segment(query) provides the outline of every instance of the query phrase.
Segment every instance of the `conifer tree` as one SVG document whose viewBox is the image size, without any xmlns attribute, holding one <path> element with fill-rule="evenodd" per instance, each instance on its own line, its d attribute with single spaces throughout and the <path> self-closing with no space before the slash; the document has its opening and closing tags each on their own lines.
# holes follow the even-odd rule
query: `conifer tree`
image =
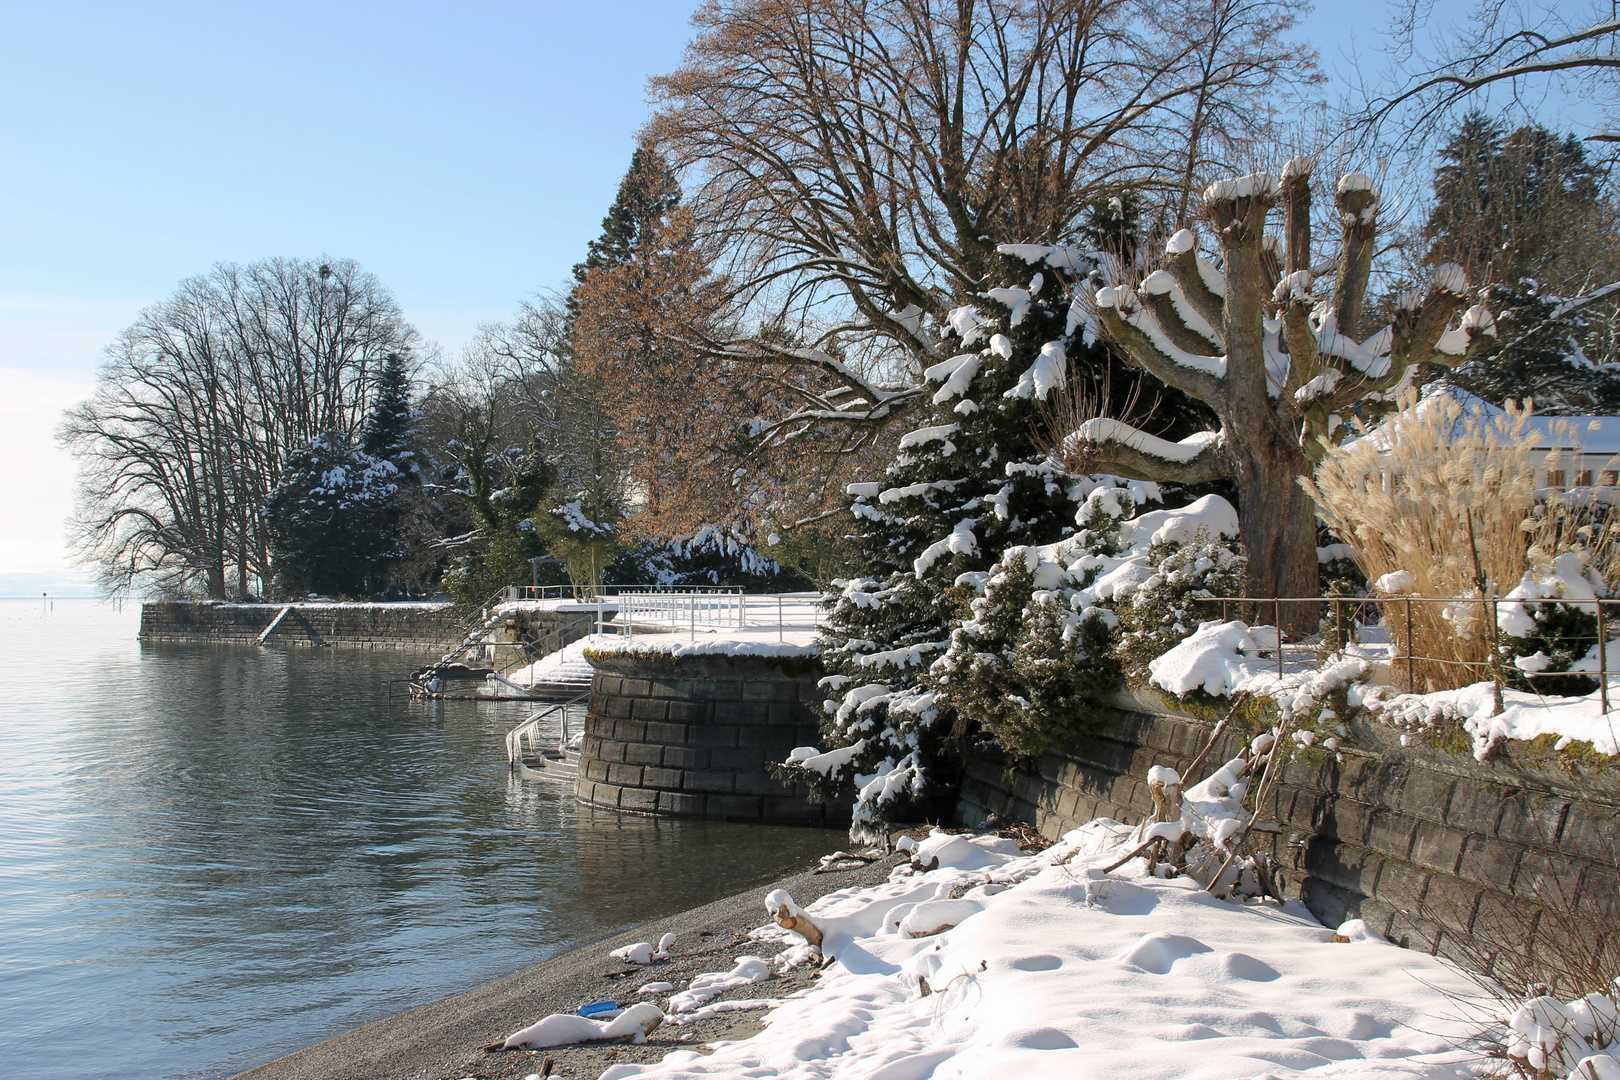
<svg viewBox="0 0 1620 1080">
<path fill-rule="evenodd" d="M 661 243 L 666 219 L 680 201 L 679 185 L 663 156 L 644 142 L 637 147 L 598 236 L 588 246 L 586 258 L 572 268 L 575 284 L 566 301 L 567 372 L 559 387 L 560 407 L 570 413 L 570 438 L 559 457 L 568 493 L 558 520 L 572 526 L 561 539 L 570 549 L 570 575 L 580 582 L 576 569 L 585 569 L 592 585 L 601 583 L 603 570 L 618 556 L 620 523 L 627 512 L 626 488 L 631 476 L 634 427 L 627 404 L 639 395 L 663 388 L 644 384 L 652 369 L 648 354 L 657 349 L 650 331 L 599 335 L 591 306 L 601 292 L 586 287 L 628 266 L 647 261 Z M 615 330 L 625 330 L 615 319 Z M 577 504 L 577 512 L 565 508 Z"/>
<path fill-rule="evenodd" d="M 1617 303 L 1620 299 L 1620 209 L 1606 193 L 1602 173 L 1579 142 L 1531 124 L 1506 133 L 1502 125 L 1478 112 L 1469 115 L 1441 153 L 1444 162 L 1434 176 L 1435 202 L 1424 231 L 1430 264 L 1452 261 L 1489 286 L 1489 303 L 1499 327 L 1497 345 L 1453 371 L 1446 381 L 1493 403 L 1532 398 L 1542 414 L 1612 414 L 1620 410 L 1620 378 L 1617 374 Z"/>
<path fill-rule="evenodd" d="M 979 301 L 950 312 L 950 334 L 941 349 L 958 353 L 928 369 L 927 377 L 936 387 L 929 423 L 903 436 L 882 482 L 851 485 L 854 542 L 865 576 L 837 583 L 820 649 L 829 677 L 825 740 L 840 751 L 814 758 L 798 751 L 786 770 L 828 797 L 853 785 L 857 792 L 854 833 L 871 836 L 903 803 L 950 792 L 966 733 L 922 679 L 929 665 L 950 644 L 951 626 L 1003 550 L 1015 545 L 1051 543 L 1074 531 L 1077 483 L 1046 460 L 1038 432 L 1042 402 L 1065 381 L 1074 361 L 1097 360 L 1071 305 L 1073 289 L 1095 266 L 1077 249 L 1019 246 L 1002 262 L 1002 272 L 1019 285 L 988 290 Z"/>
<path fill-rule="evenodd" d="M 631 262 L 656 235 L 662 224 L 680 202 L 680 185 L 664 158 L 648 144 L 640 143 L 634 152 L 629 168 L 618 189 L 615 199 L 602 223 L 602 233 L 588 245 L 586 259 L 574 266 L 572 273 L 577 285 L 583 283 L 593 270 L 622 266 Z M 577 301 L 570 298 L 570 316 L 577 315 Z"/>
<path fill-rule="evenodd" d="M 405 472 L 414 470 L 406 465 L 415 456 L 409 445 L 409 434 L 414 415 L 410 400 L 411 379 L 405 358 L 400 353 L 391 353 L 386 356 L 373 390 L 373 403 L 361 432 L 360 449 L 377 458 L 393 461 Z"/>
<path fill-rule="evenodd" d="M 414 451 L 409 444 L 413 413 L 409 398 L 411 377 L 403 354 L 389 353 L 376 380 L 372 403 L 355 446 L 337 432 L 324 432 L 291 456 L 263 511 L 269 526 L 277 589 L 289 595 L 311 592 L 343 596 L 373 596 L 388 588 L 390 570 L 406 554 L 400 533 L 405 488 L 417 480 Z"/>
<path fill-rule="evenodd" d="M 276 588 L 285 596 L 312 592 L 343 597 L 373 596 L 386 586 L 388 568 L 404 555 L 397 531 L 400 470 L 391 462 L 346 444 L 340 435 L 330 432 L 318 436 L 290 457 L 281 481 L 272 492 L 264 511 L 268 520 Z"/>
<path fill-rule="evenodd" d="M 1489 287 L 1489 305 L 1496 314 L 1500 346 L 1450 371 L 1446 381 L 1493 404 L 1503 406 L 1507 400 L 1533 399 L 1537 413 L 1544 415 L 1620 415 L 1620 373 L 1617 369 L 1613 304 L 1600 297 L 1564 298 L 1545 289 L 1534 279 L 1521 278 L 1516 281 Z"/>
</svg>

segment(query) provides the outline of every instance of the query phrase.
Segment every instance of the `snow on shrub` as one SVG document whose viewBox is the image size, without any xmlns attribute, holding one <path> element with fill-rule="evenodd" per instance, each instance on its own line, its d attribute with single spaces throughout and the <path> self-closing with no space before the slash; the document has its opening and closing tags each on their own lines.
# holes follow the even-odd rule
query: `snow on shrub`
<svg viewBox="0 0 1620 1080">
<path fill-rule="evenodd" d="M 851 485 L 851 544 L 864 576 L 837 583 L 819 647 L 828 672 L 824 749 L 861 745 L 860 753 L 836 760 L 814 755 L 783 764 L 783 776 L 803 780 L 821 797 L 855 795 L 854 836 L 877 836 L 882 822 L 908 805 L 911 813 L 926 813 L 918 800 L 949 793 L 968 747 L 949 707 L 925 679 L 930 664 L 949 648 L 954 625 L 1007 548 L 1051 544 L 1074 532 L 1074 506 L 1090 489 L 1048 460 L 1037 434 L 1045 401 L 1067 377 L 1069 361 L 1105 363 L 1072 315 L 1074 297 L 1094 292 L 1096 258 L 1066 247 L 1002 260 L 1009 283 L 950 313 L 939 339 L 940 360 L 925 373 L 935 386 L 931 409 L 917 417 L 880 479 Z M 1059 614 L 1049 611 L 1025 658 L 1040 669 L 1063 637 Z"/>
<path fill-rule="evenodd" d="M 1197 516 L 1190 536 L 1184 527 L 1152 542 L 1146 557 L 1155 570 L 1116 607 L 1120 628 L 1118 653 L 1132 677 L 1146 678 L 1150 661 L 1169 651 L 1218 613 L 1218 605 L 1202 602 L 1214 597 L 1242 595 L 1248 563 L 1237 540 L 1237 520 L 1228 503 L 1216 496 L 1205 496 L 1195 507 L 1212 500 L 1220 504 Z"/>
<path fill-rule="evenodd" d="M 1505 1055 L 1523 1077 L 1577 1080 L 1620 1080 L 1620 1010 L 1615 993 L 1591 993 L 1566 1003 L 1546 994 L 1528 999 L 1506 1021 Z"/>
<path fill-rule="evenodd" d="M 1587 568 L 1584 553 L 1572 550 L 1557 556 L 1539 572 L 1528 569 L 1517 586 L 1507 594 L 1507 601 L 1496 606 L 1505 680 L 1514 688 L 1556 695 L 1582 695 L 1596 688 L 1596 679 L 1580 674 L 1558 674 L 1577 670 L 1590 653 L 1592 662 L 1584 667 L 1596 673 L 1597 605 L 1591 602 L 1608 593 L 1607 585 Z"/>
<path fill-rule="evenodd" d="M 950 648 L 931 666 L 929 682 L 954 709 L 977 723 L 1002 746 L 1018 755 L 1035 755 L 1050 749 L 1064 738 L 1091 731 L 1101 716 L 1096 703 L 1121 682 L 1122 670 L 1112 653 L 1114 617 L 1086 591 L 1121 548 L 1121 520 L 1129 517 L 1135 505 L 1129 494 L 1106 486 L 1093 491 L 1077 515 L 1078 534 L 1050 546 L 1010 548 L 984 581 L 983 595 L 970 602 L 971 616 L 952 632 Z"/>
</svg>

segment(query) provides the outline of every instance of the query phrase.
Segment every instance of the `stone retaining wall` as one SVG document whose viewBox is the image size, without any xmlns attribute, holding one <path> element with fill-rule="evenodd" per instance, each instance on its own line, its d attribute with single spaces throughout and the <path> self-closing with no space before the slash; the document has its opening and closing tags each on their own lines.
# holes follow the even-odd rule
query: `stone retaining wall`
<svg viewBox="0 0 1620 1080">
<path fill-rule="evenodd" d="M 586 804 L 642 813 L 801 824 L 838 824 L 848 821 L 847 806 L 811 803 L 803 785 L 787 786 L 769 774 L 769 766 L 786 758 L 794 747 L 818 743 L 817 715 L 823 695 L 816 686 L 822 670 L 813 658 L 589 654 L 596 668 L 575 795 Z"/>
<path fill-rule="evenodd" d="M 1617 912 L 1616 842 L 1620 839 L 1620 792 L 1612 771 L 1579 767 L 1574 758 L 1563 758 L 1563 770 L 1547 766 L 1527 744 L 1512 744 L 1487 764 L 1431 747 L 1403 747 L 1393 730 L 1362 724 L 1352 730 L 1357 748 L 1337 757 L 1320 751 L 1289 761 L 1259 816 L 1283 827 L 1269 842 L 1293 892 L 1329 927 L 1354 917 L 1403 945 L 1439 953 L 1470 967 L 1510 979 L 1547 978 L 1547 958 L 1577 937 L 1576 952 L 1606 954 L 1612 971 L 1620 958 L 1620 935 L 1607 935 Z M 981 757 L 970 764 L 958 809 L 963 822 L 974 823 L 991 813 L 1032 822 L 1052 837 L 1100 815 L 1135 824 L 1152 813 L 1145 775 L 1154 764 L 1184 769 L 1210 735 L 1213 722 L 1141 700 L 1121 710 L 1105 736 L 1083 740 L 1022 770 Z M 1235 755 L 1252 730 L 1226 734 L 1200 773 Z"/>
<path fill-rule="evenodd" d="M 407 603 L 296 603 L 265 644 L 279 645 L 334 646 L 441 651 L 461 641 L 463 622 L 447 604 Z M 241 644 L 252 645 L 285 605 L 182 602 L 144 602 L 139 636 L 142 641 Z"/>
</svg>

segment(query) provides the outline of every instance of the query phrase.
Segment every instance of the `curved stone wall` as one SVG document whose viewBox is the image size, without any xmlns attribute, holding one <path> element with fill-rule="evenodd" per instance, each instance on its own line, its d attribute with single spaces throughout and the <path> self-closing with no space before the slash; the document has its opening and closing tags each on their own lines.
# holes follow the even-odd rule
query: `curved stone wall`
<svg viewBox="0 0 1620 1080">
<path fill-rule="evenodd" d="M 816 685 L 822 671 L 813 657 L 589 653 L 595 670 L 575 795 L 586 804 L 642 813 L 715 818 L 737 821 L 835 825 L 848 822 L 848 807 L 808 802 L 807 788 L 782 784 L 768 770 L 795 747 L 818 743 L 817 715 L 823 696 Z"/>
<path fill-rule="evenodd" d="M 1620 937 L 1605 930 L 1620 911 L 1620 784 L 1613 768 L 1590 768 L 1571 758 L 1544 762 L 1529 743 L 1508 744 L 1488 763 L 1433 747 L 1401 746 L 1397 732 L 1377 725 L 1353 725 L 1357 746 L 1338 757 L 1321 751 L 1290 760 L 1259 817 L 1283 826 L 1270 840 L 1272 853 L 1287 874 L 1289 888 L 1329 927 L 1355 917 L 1400 944 L 1445 955 L 1467 966 L 1513 980 L 1536 972 L 1538 950 L 1565 948 L 1572 935 L 1603 954 L 1611 969 L 1620 963 Z M 990 813 L 1031 821 L 1050 837 L 1102 815 L 1133 824 L 1152 814 L 1145 775 L 1154 764 L 1184 769 L 1211 734 L 1212 722 L 1143 700 L 1121 709 L 1105 735 L 1078 741 L 1022 770 L 983 757 L 970 764 L 958 811 L 970 825 Z M 1229 732 L 1207 760 L 1229 760 L 1252 732 Z"/>
</svg>

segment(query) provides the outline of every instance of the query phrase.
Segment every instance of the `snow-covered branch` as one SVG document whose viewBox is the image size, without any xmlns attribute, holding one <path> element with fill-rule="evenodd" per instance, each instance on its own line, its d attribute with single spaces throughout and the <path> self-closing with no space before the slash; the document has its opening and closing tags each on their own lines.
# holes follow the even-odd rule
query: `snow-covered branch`
<svg viewBox="0 0 1620 1080">
<path fill-rule="evenodd" d="M 1063 440 L 1060 451 L 1066 463 L 1076 472 L 1116 475 L 1130 479 L 1193 483 L 1210 482 L 1227 474 L 1228 464 L 1223 458 L 1224 439 L 1218 431 L 1204 431 L 1177 442 L 1162 439 L 1115 419 L 1099 417 L 1087 421 Z"/>
<path fill-rule="evenodd" d="M 1181 229 L 1166 244 L 1166 267 L 1186 301 L 1211 329 L 1224 348 L 1224 306 L 1225 284 L 1219 270 L 1197 252 L 1197 237 L 1191 229 Z"/>
<path fill-rule="evenodd" d="M 1216 406 L 1227 399 L 1223 382 L 1226 372 L 1226 358 L 1190 353 L 1176 346 L 1164 332 L 1151 312 L 1142 306 L 1135 291 L 1126 286 L 1110 286 L 1099 291 L 1095 300 L 1098 318 L 1111 336 L 1122 345 L 1135 363 L 1166 384 Z"/>
</svg>

